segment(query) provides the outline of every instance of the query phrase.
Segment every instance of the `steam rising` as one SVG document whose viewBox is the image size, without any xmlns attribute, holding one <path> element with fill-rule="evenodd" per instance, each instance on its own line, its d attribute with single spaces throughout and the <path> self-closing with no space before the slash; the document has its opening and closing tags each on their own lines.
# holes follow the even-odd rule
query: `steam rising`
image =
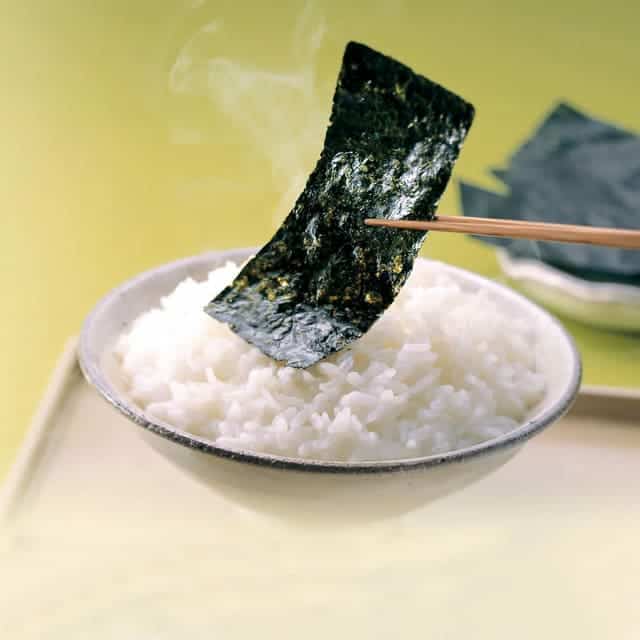
<svg viewBox="0 0 640 640">
<path fill-rule="evenodd" d="M 292 206 L 298 194 L 302 191 L 310 169 L 317 158 L 326 122 L 326 114 L 319 106 L 315 68 L 317 54 L 326 32 L 324 19 L 316 14 L 312 2 L 306 5 L 295 26 L 290 44 L 292 67 L 284 70 L 275 70 L 253 67 L 223 56 L 212 57 L 207 53 L 224 26 L 221 22 L 214 21 L 203 26 L 182 47 L 170 72 L 169 87 L 172 92 L 207 97 L 236 125 L 243 128 L 254 142 L 256 153 L 262 154 L 270 163 L 275 186 L 282 195 L 274 213 L 274 222 L 279 223 Z"/>
</svg>

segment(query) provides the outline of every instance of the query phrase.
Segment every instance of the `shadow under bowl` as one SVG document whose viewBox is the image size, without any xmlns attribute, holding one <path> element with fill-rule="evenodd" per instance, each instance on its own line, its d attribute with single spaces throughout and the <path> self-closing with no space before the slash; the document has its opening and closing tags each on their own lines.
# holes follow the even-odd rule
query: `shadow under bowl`
<svg viewBox="0 0 640 640">
<path fill-rule="evenodd" d="M 113 290 L 100 301 L 85 321 L 80 338 L 79 361 L 86 379 L 120 412 L 141 428 L 140 432 L 149 444 L 174 463 L 234 502 L 257 511 L 305 522 L 335 522 L 380 519 L 410 511 L 472 483 L 506 463 L 527 440 L 560 418 L 571 406 L 578 392 L 581 378 L 581 360 L 573 341 L 557 320 L 530 301 L 506 287 L 461 269 L 443 265 L 466 290 L 486 289 L 496 299 L 537 326 L 541 337 L 536 355 L 537 367 L 547 380 L 547 390 L 544 398 L 518 427 L 504 435 L 464 449 L 416 458 L 366 462 L 322 462 L 225 449 L 202 437 L 194 435 L 147 415 L 128 398 L 119 381 L 113 347 L 119 335 L 126 331 L 140 314 L 154 307 L 185 278 L 204 280 L 209 271 L 229 261 L 242 264 L 255 250 L 250 248 L 213 252 L 173 262 L 143 273 Z"/>
</svg>

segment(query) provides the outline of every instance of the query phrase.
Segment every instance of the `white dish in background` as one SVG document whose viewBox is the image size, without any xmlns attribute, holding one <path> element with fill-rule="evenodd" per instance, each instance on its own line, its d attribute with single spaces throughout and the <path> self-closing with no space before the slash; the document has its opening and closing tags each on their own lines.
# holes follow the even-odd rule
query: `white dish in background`
<svg viewBox="0 0 640 640">
<path fill-rule="evenodd" d="M 515 258 L 503 250 L 498 250 L 497 255 L 500 267 L 510 284 L 532 299 L 556 312 L 594 327 L 627 332 L 640 332 L 640 287 L 616 283 L 592 282 L 571 275 L 537 260 Z"/>
</svg>

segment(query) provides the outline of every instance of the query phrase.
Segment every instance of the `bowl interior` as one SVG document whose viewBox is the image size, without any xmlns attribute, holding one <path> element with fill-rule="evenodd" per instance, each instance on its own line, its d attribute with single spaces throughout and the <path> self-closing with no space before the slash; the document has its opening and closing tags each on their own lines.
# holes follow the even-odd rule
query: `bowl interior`
<svg viewBox="0 0 640 640">
<path fill-rule="evenodd" d="M 216 447 L 211 441 L 182 431 L 147 416 L 127 398 L 119 384 L 111 349 L 117 338 L 142 313 L 157 305 L 160 299 L 172 291 L 179 282 L 189 277 L 198 280 L 204 279 L 209 271 L 229 261 L 243 263 L 256 249 L 237 249 L 223 252 L 212 252 L 171 263 L 141 274 L 112 291 L 99 302 L 85 322 L 80 339 L 79 358 L 85 376 L 107 400 L 134 422 L 175 442 L 210 453 L 255 463 L 286 467 L 293 466 L 299 470 L 362 471 L 405 469 L 414 465 L 424 466 L 463 459 L 520 443 L 567 412 L 578 391 L 581 377 L 581 362 L 573 341 L 559 323 L 545 311 L 510 289 L 469 272 L 450 266 L 446 266 L 464 288 L 475 289 L 484 288 L 519 315 L 524 315 L 537 325 L 541 338 L 536 355 L 538 368 L 549 384 L 544 398 L 517 429 L 495 439 L 461 450 L 421 458 L 393 461 L 353 463 L 310 462 L 264 454 L 233 452 Z"/>
</svg>

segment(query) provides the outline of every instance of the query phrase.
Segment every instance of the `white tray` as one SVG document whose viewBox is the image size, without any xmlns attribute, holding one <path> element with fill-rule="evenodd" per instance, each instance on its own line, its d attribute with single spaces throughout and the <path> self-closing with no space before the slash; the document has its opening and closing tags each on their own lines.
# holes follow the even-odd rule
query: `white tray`
<svg viewBox="0 0 640 640">
<path fill-rule="evenodd" d="M 321 530 L 299 530 L 254 514 L 222 500 L 170 465 L 138 438 L 137 427 L 116 414 L 83 380 L 75 362 L 75 343 L 66 350 L 0 499 L 0 638 L 162 639 L 167 638 L 324 638 L 328 637 L 393 638 L 409 634 L 431 638 L 519 638 L 640 639 L 640 427 L 640 394 L 611 389 L 586 389 L 566 419 L 534 439 L 505 467 L 469 488 L 396 520 L 346 530 L 333 522 Z"/>
</svg>

